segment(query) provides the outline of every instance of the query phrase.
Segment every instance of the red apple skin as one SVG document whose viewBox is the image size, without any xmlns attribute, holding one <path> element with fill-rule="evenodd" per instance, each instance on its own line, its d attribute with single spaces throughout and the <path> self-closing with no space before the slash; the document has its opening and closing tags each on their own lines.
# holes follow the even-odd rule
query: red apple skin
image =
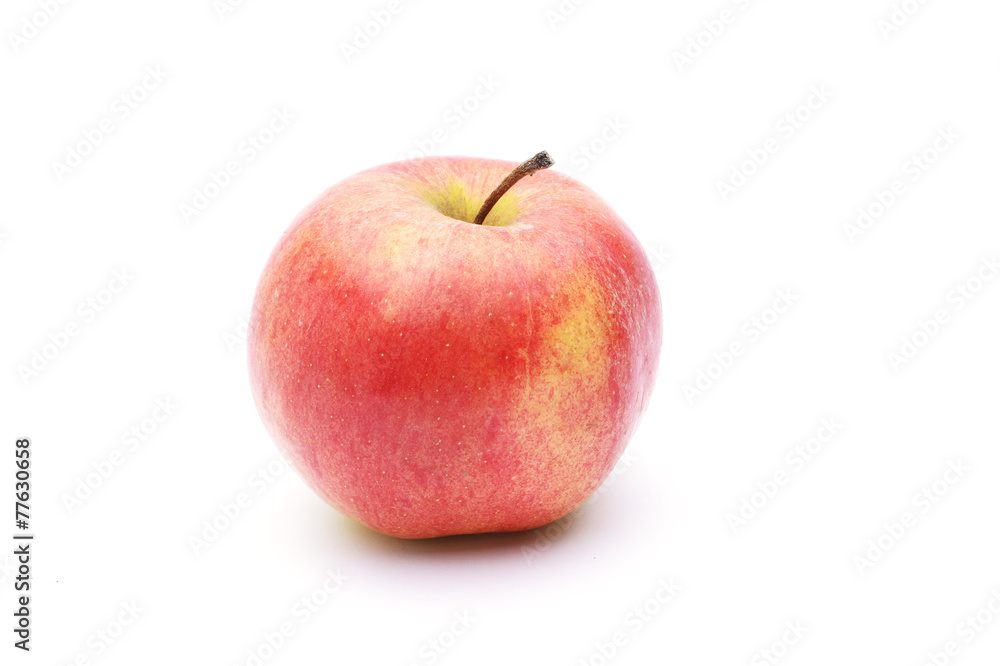
<svg viewBox="0 0 1000 666">
<path fill-rule="evenodd" d="M 636 237 L 593 191 L 557 171 L 540 171 L 516 184 L 481 227 L 439 212 L 449 205 L 470 221 L 489 192 L 517 165 L 513 162 L 443 156 L 389 164 L 356 175 L 330 188 L 297 217 L 273 251 L 258 286 L 247 339 L 253 397 L 269 433 L 311 487 L 334 508 L 381 533 L 404 538 L 525 530 L 542 526 L 569 513 L 599 487 L 623 452 L 651 396 L 661 343 L 661 308 L 653 271 Z"/>
</svg>

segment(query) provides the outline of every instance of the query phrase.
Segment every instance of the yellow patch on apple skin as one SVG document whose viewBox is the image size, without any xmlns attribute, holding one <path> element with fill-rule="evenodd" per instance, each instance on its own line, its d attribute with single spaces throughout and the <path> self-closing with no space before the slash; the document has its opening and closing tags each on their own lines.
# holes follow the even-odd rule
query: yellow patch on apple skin
<svg viewBox="0 0 1000 666">
<path fill-rule="evenodd" d="M 450 178 L 442 187 L 426 187 L 419 190 L 420 196 L 441 213 L 449 217 L 470 223 L 474 221 L 490 192 L 471 192 L 465 184 Z M 507 226 L 517 217 L 520 211 L 519 205 L 520 197 L 509 191 L 497 203 L 484 221 L 484 226 Z"/>
<path fill-rule="evenodd" d="M 599 485 L 608 453 L 605 449 L 606 440 L 614 437 L 619 414 L 610 413 L 616 397 L 608 394 L 612 360 L 609 354 L 611 320 L 603 301 L 586 277 L 581 276 L 581 285 L 573 296 L 574 308 L 562 314 L 557 322 L 541 331 L 540 352 L 535 354 L 536 362 L 527 368 L 527 380 L 519 408 L 526 415 L 522 422 L 533 423 L 532 435 L 518 442 L 519 456 L 523 464 L 541 471 L 536 477 L 545 480 L 544 486 L 536 489 L 539 495 L 546 496 L 545 505 L 549 508 L 562 505 L 571 508 L 580 502 Z M 556 495 L 548 496 L 554 489 L 560 489 Z"/>
</svg>

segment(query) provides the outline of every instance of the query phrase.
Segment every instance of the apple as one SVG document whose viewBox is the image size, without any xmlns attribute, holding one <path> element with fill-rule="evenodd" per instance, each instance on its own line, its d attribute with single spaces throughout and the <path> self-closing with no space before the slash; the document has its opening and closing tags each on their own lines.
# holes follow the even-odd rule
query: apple
<svg viewBox="0 0 1000 666">
<path fill-rule="evenodd" d="M 545 525 L 569 513 L 597 489 L 619 459 L 648 404 L 655 380 L 662 334 L 660 299 L 653 272 L 641 245 L 622 221 L 590 188 L 553 170 L 547 152 L 523 163 L 459 157 L 431 157 L 385 165 L 359 173 L 328 189 L 296 218 L 270 255 L 257 289 L 248 332 L 249 373 L 254 399 L 266 428 L 284 454 L 318 495 L 343 513 L 383 534 L 406 538 L 527 530 Z"/>
</svg>

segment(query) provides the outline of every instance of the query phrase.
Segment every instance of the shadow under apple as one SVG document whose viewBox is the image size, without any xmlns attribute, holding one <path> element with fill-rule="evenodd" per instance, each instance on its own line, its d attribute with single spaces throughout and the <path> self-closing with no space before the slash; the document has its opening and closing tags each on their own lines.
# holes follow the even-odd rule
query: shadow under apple
<svg viewBox="0 0 1000 666">
<path fill-rule="evenodd" d="M 589 576 L 604 576 L 669 541 L 677 516 L 657 515 L 664 503 L 662 485 L 645 470 L 630 473 L 628 479 L 589 499 L 569 515 L 544 527 L 522 532 L 462 535 L 416 540 L 401 539 L 380 534 L 317 501 L 308 509 L 305 524 L 316 531 L 316 542 L 325 551 L 330 563 L 352 570 L 368 586 L 384 587 L 393 597 L 402 593 L 440 597 L 452 588 L 456 596 L 488 586 L 493 596 L 523 603 L 527 597 L 538 599 L 576 588 Z"/>
</svg>

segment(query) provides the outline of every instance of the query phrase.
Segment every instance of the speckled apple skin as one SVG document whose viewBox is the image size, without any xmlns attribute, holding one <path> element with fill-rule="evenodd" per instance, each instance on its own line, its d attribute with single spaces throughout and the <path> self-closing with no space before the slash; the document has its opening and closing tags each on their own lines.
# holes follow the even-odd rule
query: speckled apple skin
<svg viewBox="0 0 1000 666">
<path fill-rule="evenodd" d="M 651 396 L 661 343 L 661 306 L 653 271 L 635 236 L 591 189 L 551 169 L 521 180 L 505 197 L 504 213 L 479 226 L 442 214 L 434 203 L 467 195 L 473 211 L 517 163 L 482 159 L 441 157 L 395 163 L 364 171 L 330 188 L 298 216 L 274 249 L 259 283 L 250 322 L 248 344 L 250 381 L 257 407 L 270 434 L 312 488 L 333 507 L 383 534 L 406 538 L 523 530 L 539 527 L 568 514 L 600 486 L 624 450 Z"/>
</svg>

